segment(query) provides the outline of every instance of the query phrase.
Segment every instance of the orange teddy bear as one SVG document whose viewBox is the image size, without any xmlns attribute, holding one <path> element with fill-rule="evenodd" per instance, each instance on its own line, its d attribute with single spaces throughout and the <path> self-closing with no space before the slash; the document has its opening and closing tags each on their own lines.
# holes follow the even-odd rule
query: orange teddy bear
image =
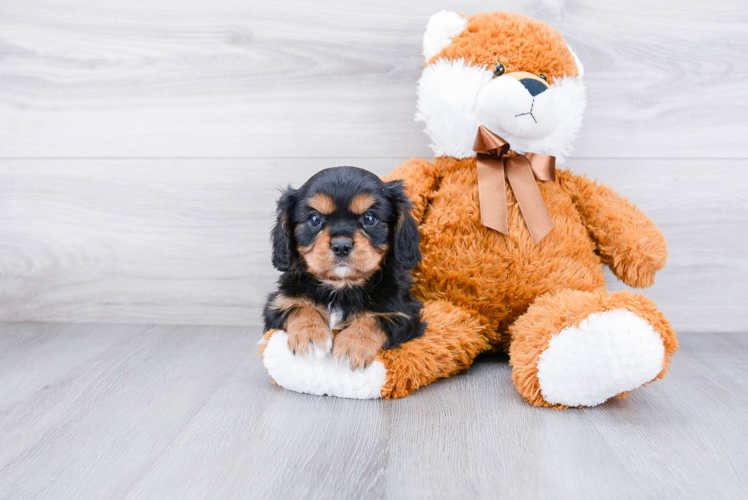
<svg viewBox="0 0 748 500">
<path fill-rule="evenodd" d="M 422 261 L 414 271 L 414 295 L 424 302 L 423 317 L 428 326 L 424 335 L 392 350 L 381 351 L 375 363 L 363 370 L 352 371 L 331 359 L 292 357 L 281 332 L 266 332 L 261 353 L 270 374 L 281 386 L 302 392 L 361 398 L 405 396 L 421 386 L 467 369 L 478 354 L 487 351 L 505 351 L 509 354 L 513 380 L 522 397 L 536 406 L 594 406 L 663 376 L 677 347 L 676 334 L 652 301 L 636 293 L 606 291 L 602 267 L 606 263 L 621 280 L 633 287 L 651 286 L 656 271 L 664 266 L 668 250 L 662 233 L 642 212 L 605 186 L 562 169 L 581 124 L 585 102 L 582 65 L 560 34 L 544 23 L 519 15 L 500 12 L 465 17 L 445 10 L 431 17 L 423 40 L 426 66 L 419 82 L 417 120 L 424 122 L 435 154 L 434 162 L 414 158 L 396 168 L 389 178 L 403 179 L 414 206 L 413 213 L 420 225 Z"/>
</svg>

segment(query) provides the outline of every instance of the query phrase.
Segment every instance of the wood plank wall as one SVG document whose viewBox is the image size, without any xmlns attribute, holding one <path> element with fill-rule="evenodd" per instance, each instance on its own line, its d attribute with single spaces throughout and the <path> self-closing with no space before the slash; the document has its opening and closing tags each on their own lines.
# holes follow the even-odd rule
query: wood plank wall
<svg viewBox="0 0 748 500">
<path fill-rule="evenodd" d="M 647 212 L 664 230 L 671 246 L 669 264 L 646 294 L 656 300 L 679 331 L 748 331 L 748 119 L 748 9 L 742 0 L 582 1 L 353 1 L 151 0 L 108 2 L 77 0 L 4 0 L 0 5 L 0 321 L 138 322 L 257 325 L 261 306 L 277 275 L 269 263 L 268 235 L 278 186 L 300 183 L 320 168 L 351 163 L 384 175 L 407 157 L 430 157 L 427 137 L 413 120 L 416 83 L 422 68 L 420 40 L 429 15 L 445 7 L 466 14 L 502 8 L 546 20 L 560 30 L 585 64 L 589 107 L 571 167 L 608 183 Z M 610 287 L 622 287 L 611 274 Z"/>
</svg>

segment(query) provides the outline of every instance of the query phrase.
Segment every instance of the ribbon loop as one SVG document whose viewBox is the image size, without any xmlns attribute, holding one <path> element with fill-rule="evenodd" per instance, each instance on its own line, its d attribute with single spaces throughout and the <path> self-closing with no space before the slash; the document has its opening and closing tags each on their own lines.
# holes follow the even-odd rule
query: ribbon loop
<svg viewBox="0 0 748 500">
<path fill-rule="evenodd" d="M 555 158 L 549 155 L 534 153 L 527 153 L 517 156 L 509 156 L 510 145 L 505 140 L 481 125 L 474 144 L 474 150 L 477 154 L 477 165 L 481 219 L 483 225 L 504 234 L 508 233 L 506 194 L 506 178 L 508 180 L 534 243 L 537 244 L 554 226 L 535 179 L 542 181 L 555 181 Z"/>
</svg>

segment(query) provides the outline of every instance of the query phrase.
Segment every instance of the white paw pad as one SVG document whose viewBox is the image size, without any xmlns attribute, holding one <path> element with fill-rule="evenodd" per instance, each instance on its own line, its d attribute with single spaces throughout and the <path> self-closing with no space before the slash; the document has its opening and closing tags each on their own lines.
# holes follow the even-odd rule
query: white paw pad
<svg viewBox="0 0 748 500">
<path fill-rule="evenodd" d="M 281 386 L 292 391 L 317 395 L 326 395 L 358 399 L 381 398 L 381 391 L 386 381 L 386 371 L 384 366 L 379 360 L 362 370 L 351 370 L 346 363 L 339 363 L 327 352 L 317 350 L 311 355 L 293 355 L 288 346 L 288 335 L 283 331 L 277 331 L 269 339 L 263 353 L 263 362 L 271 377 Z"/>
<path fill-rule="evenodd" d="M 631 311 L 621 309 L 592 314 L 581 322 L 578 327 L 569 326 L 551 338 L 548 348 L 541 354 L 537 366 L 541 392 L 546 402 L 571 406 L 595 406 L 620 393 L 634 389 L 654 379 L 663 368 L 665 350 L 661 337 L 649 323 Z"/>
</svg>

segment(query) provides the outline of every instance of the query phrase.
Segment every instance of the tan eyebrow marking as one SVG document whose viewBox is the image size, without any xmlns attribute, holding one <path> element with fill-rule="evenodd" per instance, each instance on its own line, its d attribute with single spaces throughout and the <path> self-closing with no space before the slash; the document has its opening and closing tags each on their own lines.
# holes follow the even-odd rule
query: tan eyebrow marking
<svg viewBox="0 0 748 500">
<path fill-rule="evenodd" d="M 308 206 L 316 210 L 322 214 L 327 215 L 335 211 L 336 207 L 335 203 L 332 197 L 326 194 L 322 193 L 315 193 L 308 201 Z"/>
<path fill-rule="evenodd" d="M 359 193 L 353 197 L 349 205 L 349 210 L 354 213 L 359 215 L 365 212 L 376 202 L 376 198 L 372 194 L 368 193 Z"/>
</svg>

